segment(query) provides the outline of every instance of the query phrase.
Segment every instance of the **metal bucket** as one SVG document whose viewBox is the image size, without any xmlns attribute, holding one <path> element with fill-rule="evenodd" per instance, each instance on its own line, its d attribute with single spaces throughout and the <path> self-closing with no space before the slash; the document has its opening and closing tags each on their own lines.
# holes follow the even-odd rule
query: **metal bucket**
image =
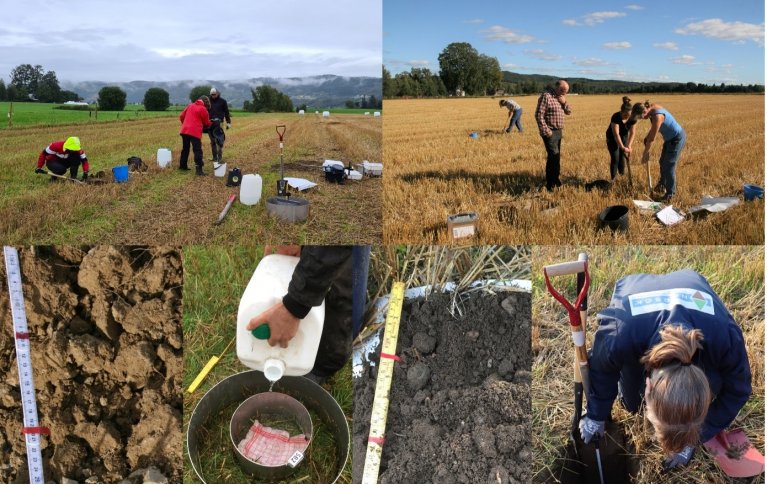
<svg viewBox="0 0 767 484">
<path fill-rule="evenodd" d="M 201 474 L 200 449 L 201 442 L 210 434 L 204 429 L 207 421 L 232 404 L 242 402 L 253 395 L 269 391 L 270 383 L 260 371 L 250 370 L 230 376 L 217 384 L 206 393 L 197 404 L 188 422 L 187 437 L 187 452 L 195 474 L 205 484 L 205 477 Z M 293 397 L 309 410 L 314 412 L 328 427 L 332 433 L 337 447 L 337 474 L 333 482 L 337 482 L 343 471 L 349 456 L 350 436 L 346 415 L 332 396 L 320 386 L 305 377 L 283 377 L 274 384 L 273 390 Z"/>
<path fill-rule="evenodd" d="M 303 433 L 307 438 L 307 442 L 311 440 L 313 431 L 311 417 L 306 407 L 294 398 L 282 393 L 268 391 L 253 396 L 245 400 L 235 411 L 230 421 L 230 437 L 236 457 L 242 470 L 246 473 L 255 477 L 273 479 L 283 479 L 296 471 L 297 467 L 288 465 L 287 462 L 281 465 L 273 466 L 257 463 L 239 451 L 238 444 L 246 436 L 254 418 L 263 419 L 263 415 L 277 415 L 297 423 Z"/>
<path fill-rule="evenodd" d="M 281 220 L 290 223 L 303 222 L 308 218 L 310 207 L 309 201 L 303 198 L 297 197 L 284 198 L 280 197 L 271 197 L 266 200 L 266 209 L 268 214 Z"/>
<path fill-rule="evenodd" d="M 610 229 L 615 230 L 627 231 L 629 227 L 629 210 L 627 206 L 619 205 L 614 206 L 610 206 L 604 209 L 599 215 L 599 219 L 603 227 L 607 225 Z"/>
</svg>

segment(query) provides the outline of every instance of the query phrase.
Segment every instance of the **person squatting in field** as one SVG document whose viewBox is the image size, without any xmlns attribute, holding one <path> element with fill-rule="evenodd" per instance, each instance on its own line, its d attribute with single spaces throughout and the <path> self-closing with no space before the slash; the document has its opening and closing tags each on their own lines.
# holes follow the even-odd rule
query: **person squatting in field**
<svg viewBox="0 0 767 484">
<path fill-rule="evenodd" d="M 634 120 L 650 118 L 652 123 L 647 135 L 644 140 L 644 151 L 642 157 L 642 163 L 648 163 L 650 149 L 659 131 L 664 141 L 659 163 L 660 167 L 660 179 L 654 190 L 658 192 L 665 190 L 661 200 L 668 203 L 676 192 L 676 166 L 686 141 L 686 132 L 670 113 L 660 105 L 646 101 L 642 103 L 637 103 L 633 106 L 631 114 Z"/>
<path fill-rule="evenodd" d="M 562 185 L 560 178 L 560 153 L 562 134 L 565 122 L 565 115 L 571 115 L 571 108 L 567 101 L 566 96 L 569 91 L 569 85 L 566 80 L 560 79 L 553 86 L 546 89 L 539 98 L 535 114 L 537 124 L 547 152 L 546 171 L 546 187 L 550 192 L 554 188 Z"/>
<path fill-rule="evenodd" d="M 351 246 L 282 246 L 277 248 L 277 253 L 282 255 L 299 256 L 300 260 L 294 270 L 287 294 L 276 304 L 251 320 L 245 329 L 249 331 L 267 322 L 271 333 L 268 343 L 272 346 L 279 345 L 285 349 L 290 341 L 297 333 L 300 320 L 306 317 L 312 307 L 325 303 L 325 316 L 319 348 L 313 369 L 306 377 L 320 384 L 340 370 L 351 355 L 352 345 L 352 257 L 353 250 Z M 264 254 L 271 254 L 271 247 L 265 246 Z"/>
<path fill-rule="evenodd" d="M 589 357 L 589 374 L 591 381 L 586 414 L 580 422 L 580 433 L 584 442 L 589 443 L 595 436 L 604 434 L 605 422 L 610 416 L 614 400 L 618 397 L 623 406 L 632 413 L 638 412 L 643 402 L 646 406 L 646 417 L 652 423 L 657 440 L 666 455 L 663 466 L 667 469 L 688 464 L 697 445 L 708 441 L 731 424 L 752 393 L 751 370 L 741 329 L 703 276 L 692 270 L 682 270 L 664 275 L 635 274 L 624 277 L 616 283 L 609 307 L 597 314 L 598 327 Z"/>
<path fill-rule="evenodd" d="M 637 120 L 631 117 L 632 104 L 630 98 L 623 96 L 621 110 L 613 114 L 610 121 L 606 134 L 607 149 L 610 155 L 610 170 L 611 180 L 614 180 L 618 174 L 623 175 L 625 168 L 624 160 L 627 161 L 631 153 L 631 148 L 635 134 L 636 124 Z"/>
<path fill-rule="evenodd" d="M 88 177 L 90 167 L 85 152 L 81 148 L 81 143 L 79 137 L 70 137 L 63 141 L 55 141 L 46 147 L 39 156 L 35 173 L 42 174 L 49 173 L 42 168 L 46 165 L 50 172 L 56 175 L 62 176 L 69 170 L 71 179 L 76 179 L 80 165 L 82 164 L 83 170 L 82 180 L 85 181 Z M 57 178 L 52 176 L 51 181 L 57 180 Z"/>
<path fill-rule="evenodd" d="M 211 124 L 208 113 L 210 102 L 207 96 L 201 96 L 198 100 L 188 105 L 182 112 L 179 117 L 182 127 L 180 133 L 182 140 L 182 149 L 180 157 L 180 170 L 189 170 L 188 161 L 190 145 L 194 154 L 194 159 L 196 167 L 196 175 L 203 176 L 203 156 L 201 140 L 203 129 L 211 126 Z"/>
<path fill-rule="evenodd" d="M 221 97 L 219 92 L 214 86 L 210 91 L 210 98 L 209 117 L 212 123 L 211 127 L 208 131 L 209 138 L 211 143 L 212 159 L 209 161 L 216 161 L 220 162 L 222 158 L 223 147 L 225 139 L 225 133 L 221 128 L 221 122 L 225 120 L 227 130 L 231 128 L 231 119 L 227 101 Z"/>
<path fill-rule="evenodd" d="M 521 134 L 523 130 L 521 122 L 521 117 L 523 110 L 521 106 L 512 99 L 506 100 L 499 100 L 499 105 L 501 108 L 505 107 L 508 109 L 508 113 L 509 121 L 508 126 L 505 130 L 506 133 L 511 133 L 515 125 Z"/>
</svg>

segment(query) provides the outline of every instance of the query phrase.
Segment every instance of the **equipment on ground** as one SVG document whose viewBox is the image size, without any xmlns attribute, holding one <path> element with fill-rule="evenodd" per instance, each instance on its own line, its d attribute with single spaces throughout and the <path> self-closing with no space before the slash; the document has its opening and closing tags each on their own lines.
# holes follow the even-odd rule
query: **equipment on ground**
<svg viewBox="0 0 767 484">
<path fill-rule="evenodd" d="M 269 215 L 285 222 L 292 223 L 305 221 L 308 217 L 310 209 L 309 201 L 303 198 L 297 197 L 292 197 L 288 191 L 288 183 L 284 176 L 284 172 L 283 153 L 284 145 L 283 141 L 286 130 L 286 125 L 277 125 L 276 130 L 279 138 L 280 156 L 280 178 L 277 182 L 277 196 L 266 199 L 266 210 Z"/>
<path fill-rule="evenodd" d="M 219 225 L 222 223 L 231 207 L 236 198 L 236 195 L 232 194 L 229 198 L 224 208 L 218 217 L 218 218 L 214 224 L 215 225 Z"/>
</svg>

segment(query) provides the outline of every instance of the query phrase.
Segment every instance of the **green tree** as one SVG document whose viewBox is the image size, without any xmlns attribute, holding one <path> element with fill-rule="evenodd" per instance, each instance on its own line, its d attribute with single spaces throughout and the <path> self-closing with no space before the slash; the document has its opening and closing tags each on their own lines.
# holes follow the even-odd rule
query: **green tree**
<svg viewBox="0 0 767 484">
<path fill-rule="evenodd" d="M 144 107 L 148 111 L 166 111 L 170 105 L 169 94 L 166 90 L 158 87 L 154 87 L 146 90 L 143 100 Z"/>
<path fill-rule="evenodd" d="M 394 96 L 395 92 L 395 88 L 394 84 L 392 80 L 391 73 L 383 66 L 382 73 L 382 96 L 385 98 L 390 98 Z"/>
<path fill-rule="evenodd" d="M 350 99 L 349 99 L 345 101 L 345 107 L 349 109 L 355 108 L 355 101 Z"/>
<path fill-rule="evenodd" d="M 38 100 L 42 102 L 62 102 L 62 91 L 54 71 L 49 71 L 41 77 L 37 84 L 35 95 Z"/>
<path fill-rule="evenodd" d="M 289 96 L 268 85 L 263 85 L 251 90 L 253 99 L 252 102 L 247 104 L 247 109 L 252 112 L 293 112 L 293 105 Z"/>
<path fill-rule="evenodd" d="M 207 96 L 211 93 L 210 92 L 212 86 L 208 85 L 199 85 L 192 88 L 189 94 L 189 98 L 192 103 L 204 95 Z"/>
<path fill-rule="evenodd" d="M 492 95 L 500 88 L 503 76 L 497 58 L 488 56 L 480 53 L 479 58 L 479 68 L 480 74 L 477 78 L 482 81 L 475 86 L 475 94 L 487 94 Z"/>
<path fill-rule="evenodd" d="M 60 102 L 73 101 L 82 101 L 82 98 L 75 92 L 67 90 L 62 90 L 61 93 L 60 98 Z"/>
<path fill-rule="evenodd" d="M 0 79 L 0 101 L 5 101 L 7 97 L 6 87 L 5 83 L 3 79 Z"/>
<path fill-rule="evenodd" d="M 464 89 L 469 95 L 474 93 L 468 89 L 474 87 L 472 80 L 477 78 L 479 71 L 479 55 L 476 49 L 466 42 L 450 43 L 438 56 L 440 68 L 440 76 L 449 92 L 455 92 L 456 89 Z"/>
<path fill-rule="evenodd" d="M 27 93 L 34 95 L 36 93 L 38 84 L 43 76 L 43 69 L 41 65 L 21 64 L 13 69 L 11 72 L 11 84 L 15 86 L 19 91 L 23 90 Z"/>
<path fill-rule="evenodd" d="M 125 109 L 127 95 L 123 90 L 116 86 L 105 86 L 98 92 L 98 101 L 99 109 L 103 111 L 121 111 Z"/>
</svg>

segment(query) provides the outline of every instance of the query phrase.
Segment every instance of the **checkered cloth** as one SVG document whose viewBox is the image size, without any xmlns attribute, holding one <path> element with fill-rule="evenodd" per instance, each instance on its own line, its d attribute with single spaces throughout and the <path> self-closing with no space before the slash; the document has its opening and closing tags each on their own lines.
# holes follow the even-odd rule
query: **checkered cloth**
<svg viewBox="0 0 767 484">
<path fill-rule="evenodd" d="M 291 438 L 287 431 L 266 427 L 256 420 L 244 439 L 238 445 L 238 450 L 245 456 L 256 463 L 267 466 L 278 466 L 287 465 L 288 461 L 296 451 L 304 453 L 310 441 L 302 433 Z"/>
</svg>

